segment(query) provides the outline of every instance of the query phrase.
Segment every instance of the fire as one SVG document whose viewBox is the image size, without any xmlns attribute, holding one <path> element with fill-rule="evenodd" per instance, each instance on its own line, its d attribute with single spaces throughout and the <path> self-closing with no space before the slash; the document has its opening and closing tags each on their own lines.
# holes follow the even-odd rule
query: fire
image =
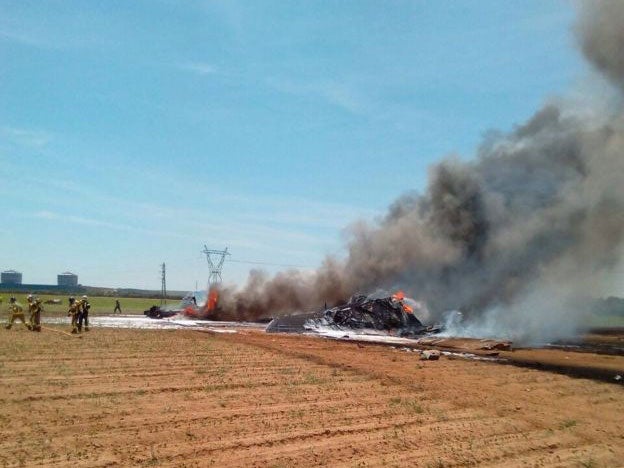
<svg viewBox="0 0 624 468">
<path fill-rule="evenodd" d="M 396 291 L 392 296 L 393 300 L 400 302 L 404 311 L 405 312 L 411 314 L 413 313 L 413 308 L 407 304 L 406 304 L 402 302 L 405 298 L 405 293 L 401 290 Z"/>
<path fill-rule="evenodd" d="M 403 291 L 402 290 L 398 290 L 398 291 L 394 293 L 392 297 L 394 300 L 401 301 L 405 298 L 405 295 Z"/>
<path fill-rule="evenodd" d="M 208 294 L 206 302 L 199 308 L 195 305 L 191 305 L 187 306 L 184 310 L 184 314 L 189 317 L 200 319 L 204 319 L 209 317 L 216 311 L 218 303 L 218 298 L 219 296 L 217 288 L 211 288 Z"/>
<path fill-rule="evenodd" d="M 218 302 L 218 292 L 216 288 L 214 288 L 209 291 L 208 299 L 206 303 L 206 312 L 210 312 L 215 310 Z"/>
</svg>

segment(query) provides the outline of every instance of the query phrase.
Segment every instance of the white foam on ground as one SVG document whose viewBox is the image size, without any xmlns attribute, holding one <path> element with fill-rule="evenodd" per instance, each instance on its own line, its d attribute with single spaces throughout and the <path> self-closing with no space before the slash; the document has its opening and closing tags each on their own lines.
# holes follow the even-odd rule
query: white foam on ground
<svg viewBox="0 0 624 468">
<path fill-rule="evenodd" d="M 202 330 L 210 330 L 219 333 L 236 333 L 236 328 L 255 328 L 264 329 L 265 325 L 256 323 L 246 322 L 241 323 L 236 322 L 197 320 L 189 319 L 179 316 L 161 319 L 152 319 L 146 316 L 136 315 L 116 315 L 112 316 L 97 316 L 89 317 L 89 327 L 135 329 L 182 329 L 186 328 Z M 71 325 L 70 317 L 44 317 L 41 322 L 45 324 L 67 325 L 68 329 Z"/>
<path fill-rule="evenodd" d="M 359 341 L 373 342 L 395 344 L 417 344 L 417 339 L 407 338 L 394 336 L 382 331 L 371 329 L 360 329 L 356 330 L 350 329 L 338 329 L 327 327 L 318 326 L 313 328 L 308 328 L 304 335 L 320 336 L 335 339 L 351 339 Z"/>
<path fill-rule="evenodd" d="M 423 350 L 428 348 L 419 348 L 420 343 L 419 338 L 408 338 L 393 336 L 384 331 L 364 329 L 352 330 L 345 330 L 318 326 L 320 327 L 310 327 L 303 335 L 323 337 L 330 339 L 383 344 L 402 345 L 409 345 L 410 347 L 399 348 L 399 351 L 413 352 L 418 353 Z M 465 359 L 483 361 L 502 361 L 503 359 L 497 357 L 481 356 L 468 352 L 461 352 L 440 351 L 445 356 L 450 356 Z"/>
</svg>

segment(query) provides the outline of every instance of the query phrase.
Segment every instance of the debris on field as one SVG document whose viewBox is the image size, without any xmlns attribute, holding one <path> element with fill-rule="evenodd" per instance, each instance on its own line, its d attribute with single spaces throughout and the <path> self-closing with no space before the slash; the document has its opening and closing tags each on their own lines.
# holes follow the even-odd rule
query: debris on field
<svg viewBox="0 0 624 468">
<path fill-rule="evenodd" d="M 428 348 L 432 347 L 443 350 L 457 350 L 468 351 L 481 358 L 496 358 L 501 351 L 512 351 L 512 342 L 505 340 L 453 337 L 438 333 L 443 331 L 440 325 L 424 326 L 413 311 L 422 309 L 418 302 L 406 297 L 400 292 L 385 297 L 357 295 L 352 296 L 346 304 L 314 312 L 294 314 L 275 318 L 269 323 L 265 331 L 269 333 L 312 333 L 336 339 L 347 339 L 373 341 L 377 340 L 388 344 L 392 341 L 408 345 L 399 348 L 400 351 L 411 352 L 414 345 Z"/>
<path fill-rule="evenodd" d="M 482 339 L 467 338 L 440 337 L 435 335 L 420 338 L 416 341 L 421 345 L 432 346 L 451 349 L 463 349 L 473 351 L 493 351 L 493 353 L 487 353 L 490 354 L 497 355 L 497 351 L 507 351 L 512 350 L 512 342 L 504 340 Z"/>
<path fill-rule="evenodd" d="M 406 337 L 431 333 L 439 330 L 429 327 L 425 327 L 414 314 L 412 307 L 405 303 L 403 294 L 400 292 L 389 297 L 373 298 L 363 295 L 354 295 L 346 304 L 321 311 L 304 314 L 296 314 L 273 319 L 267 327 L 266 332 L 296 332 L 315 331 L 323 329 L 341 330 L 345 329 L 358 330 L 371 330 L 391 332 L 399 336 Z"/>
<path fill-rule="evenodd" d="M 437 350 L 425 350 L 421 352 L 420 357 L 421 360 L 437 360 L 441 357 L 441 352 Z"/>
<path fill-rule="evenodd" d="M 363 295 L 356 295 L 351 298 L 347 304 L 325 310 L 321 319 L 312 321 L 312 326 L 317 325 L 340 327 L 355 329 L 394 330 L 399 330 L 399 335 L 404 336 L 412 334 L 420 334 L 427 330 L 414 315 L 409 307 L 404 304 L 396 295 L 390 297 L 370 299 Z"/>
<path fill-rule="evenodd" d="M 506 341 L 480 340 L 485 343 L 478 349 L 485 350 L 499 350 L 506 351 L 511 350 L 512 346 L 512 342 Z"/>
<path fill-rule="evenodd" d="M 275 333 L 301 333 L 306 331 L 305 325 L 307 321 L 320 318 L 323 316 L 323 312 L 313 312 L 312 313 L 294 314 L 275 318 L 266 326 L 266 332 Z"/>
<path fill-rule="evenodd" d="M 176 310 L 164 309 L 155 305 L 144 311 L 144 315 L 148 317 L 158 319 L 171 317 L 177 314 L 180 311 Z"/>
</svg>

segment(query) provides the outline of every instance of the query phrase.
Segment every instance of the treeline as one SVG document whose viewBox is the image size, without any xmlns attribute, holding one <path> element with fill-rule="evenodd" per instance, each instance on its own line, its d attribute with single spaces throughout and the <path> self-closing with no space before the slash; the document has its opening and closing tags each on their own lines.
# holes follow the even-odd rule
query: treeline
<svg viewBox="0 0 624 468">
<path fill-rule="evenodd" d="M 125 297 L 148 298 L 152 298 L 157 299 L 161 297 L 161 291 L 157 290 L 147 290 L 131 288 L 116 288 L 118 289 L 110 288 L 86 286 L 86 288 L 90 295 L 110 297 Z M 188 293 L 182 291 L 167 291 L 167 299 L 181 299 Z"/>
<path fill-rule="evenodd" d="M 38 295 L 59 295 L 63 296 L 70 295 L 81 295 L 85 294 L 91 296 L 118 297 L 141 298 L 148 298 L 159 299 L 161 296 L 161 291 L 157 290 L 147 290 L 131 288 L 120 288 L 116 289 L 112 288 L 87 286 L 80 285 L 73 287 L 50 285 L 44 285 L 24 284 L 16 285 L 0 284 L 0 293 L 5 295 L 13 293 L 22 294 L 30 293 Z M 183 291 L 167 291 L 167 299 L 181 299 L 188 293 Z"/>
</svg>

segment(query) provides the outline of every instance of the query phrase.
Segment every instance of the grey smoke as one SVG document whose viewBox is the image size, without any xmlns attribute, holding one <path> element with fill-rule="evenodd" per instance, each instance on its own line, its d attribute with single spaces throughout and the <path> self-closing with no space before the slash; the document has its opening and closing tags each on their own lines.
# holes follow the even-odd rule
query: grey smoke
<svg viewBox="0 0 624 468">
<path fill-rule="evenodd" d="M 503 336 L 526 342 L 537 342 L 574 334 L 584 324 L 588 298 L 602 295 L 620 259 L 624 237 L 624 122 L 621 111 L 599 116 L 588 111 L 576 112 L 563 104 L 550 103 L 508 134 L 490 134 L 479 148 L 475 159 L 467 162 L 449 156 L 431 168 L 430 181 L 425 193 L 406 193 L 390 206 L 386 215 L 377 222 L 360 222 L 350 227 L 346 260 L 327 258 L 321 268 L 312 275 L 290 270 L 270 278 L 257 270 L 253 272 L 242 290 L 224 289 L 221 297 L 222 314 L 231 318 L 256 318 L 313 309 L 343 301 L 356 292 L 403 289 L 407 295 L 425 303 L 434 321 L 453 309 L 462 312 L 463 333 L 485 336 Z M 582 4 L 577 30 L 582 52 L 612 83 L 624 88 L 624 1 L 592 0 Z"/>
<path fill-rule="evenodd" d="M 624 9 L 621 0 L 587 0 L 581 3 L 581 16 L 577 26 L 577 30 L 583 52 L 589 61 L 608 78 L 617 85 L 624 88 L 624 51 L 622 47 L 624 40 Z"/>
</svg>

